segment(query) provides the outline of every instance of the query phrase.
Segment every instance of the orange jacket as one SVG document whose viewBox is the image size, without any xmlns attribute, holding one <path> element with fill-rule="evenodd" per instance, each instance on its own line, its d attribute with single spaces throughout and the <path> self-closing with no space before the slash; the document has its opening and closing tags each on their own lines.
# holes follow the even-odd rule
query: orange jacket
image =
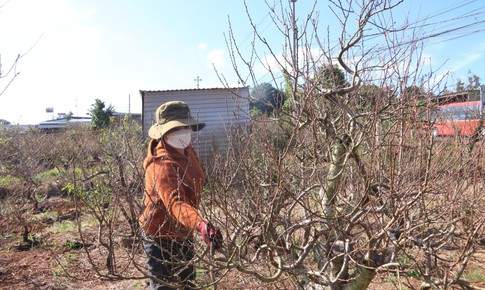
<svg viewBox="0 0 485 290">
<path fill-rule="evenodd" d="M 197 225 L 202 219 L 197 210 L 199 203 L 199 196 L 203 189 L 204 185 L 204 175 L 198 158 L 192 146 L 187 147 L 184 154 L 168 146 L 164 149 L 164 143 L 152 139 L 149 144 L 148 149 L 148 153 L 144 161 L 145 175 L 145 193 L 144 200 L 145 208 L 139 219 L 139 224 L 146 234 L 151 236 L 175 240 L 184 240 L 190 238 L 194 229 L 196 229 Z"/>
</svg>

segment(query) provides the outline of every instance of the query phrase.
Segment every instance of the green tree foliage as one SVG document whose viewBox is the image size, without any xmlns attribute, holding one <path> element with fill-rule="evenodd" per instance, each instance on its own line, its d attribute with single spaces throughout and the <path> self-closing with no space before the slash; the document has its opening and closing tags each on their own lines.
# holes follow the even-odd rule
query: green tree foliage
<svg viewBox="0 0 485 290">
<path fill-rule="evenodd" d="M 335 89 L 342 88 L 348 85 L 344 72 L 336 65 L 330 64 L 326 64 L 317 69 L 312 82 L 314 86 L 320 89 Z"/>
<path fill-rule="evenodd" d="M 89 115 L 93 118 L 91 123 L 93 128 L 97 129 L 106 128 L 110 124 L 112 115 L 115 111 L 114 107 L 110 104 L 107 108 L 104 102 L 98 99 L 97 98 L 89 111 Z"/>
<path fill-rule="evenodd" d="M 471 90 L 480 88 L 481 83 L 480 82 L 480 77 L 475 74 L 473 74 L 469 73 L 468 80 L 467 90 Z"/>
<path fill-rule="evenodd" d="M 263 83 L 254 87 L 254 88 L 251 92 L 251 99 L 250 106 L 252 111 L 257 110 L 268 115 L 278 110 L 282 107 L 285 102 L 286 98 L 286 94 L 282 91 L 275 88 L 269 83 Z"/>
<path fill-rule="evenodd" d="M 426 93 L 423 89 L 423 88 L 417 85 L 412 85 L 407 87 L 402 91 L 401 96 L 401 98 L 412 99 L 423 99 L 426 97 Z"/>
<path fill-rule="evenodd" d="M 456 92 L 463 92 L 465 89 L 464 83 L 460 80 L 458 80 L 456 86 Z"/>
<path fill-rule="evenodd" d="M 480 77 L 477 75 L 470 72 L 469 72 L 466 85 L 461 79 L 457 80 L 455 88 L 456 92 L 461 92 L 478 89 L 481 85 Z"/>
</svg>

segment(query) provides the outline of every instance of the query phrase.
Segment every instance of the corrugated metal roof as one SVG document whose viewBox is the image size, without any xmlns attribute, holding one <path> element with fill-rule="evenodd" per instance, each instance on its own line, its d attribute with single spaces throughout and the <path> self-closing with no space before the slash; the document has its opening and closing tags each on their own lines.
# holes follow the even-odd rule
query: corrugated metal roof
<svg viewBox="0 0 485 290">
<path fill-rule="evenodd" d="M 60 118 L 46 121 L 39 123 L 38 128 L 41 129 L 57 129 L 66 128 L 67 126 L 76 125 L 89 125 L 91 122 L 91 117 L 78 117 L 72 116 L 74 117 L 66 118 Z"/>
<path fill-rule="evenodd" d="M 228 90 L 228 91 L 232 90 L 236 90 L 240 89 L 249 88 L 249 86 L 242 86 L 240 87 L 222 87 L 206 88 L 202 88 L 182 89 L 178 89 L 158 90 L 139 90 L 140 93 L 146 93 L 144 92 L 153 93 L 169 92 L 186 91 L 199 91 L 206 90 L 204 91 L 211 90 Z"/>
</svg>

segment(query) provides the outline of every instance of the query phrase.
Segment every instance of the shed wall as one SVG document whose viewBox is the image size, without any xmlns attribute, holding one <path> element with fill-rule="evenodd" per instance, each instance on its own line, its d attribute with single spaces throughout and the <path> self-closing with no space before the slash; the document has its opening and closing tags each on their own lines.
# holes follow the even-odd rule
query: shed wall
<svg viewBox="0 0 485 290">
<path fill-rule="evenodd" d="M 155 112 L 160 105 L 168 101 L 180 100 L 185 102 L 190 106 L 192 116 L 206 123 L 206 127 L 195 135 L 193 143 L 201 158 L 207 157 L 215 150 L 223 150 L 228 148 L 228 137 L 231 129 L 235 126 L 245 126 L 250 124 L 249 101 L 249 90 L 246 86 L 242 88 L 186 90 L 158 91 L 140 91 L 142 98 L 143 130 L 146 137 L 149 128 L 156 122 Z"/>
</svg>

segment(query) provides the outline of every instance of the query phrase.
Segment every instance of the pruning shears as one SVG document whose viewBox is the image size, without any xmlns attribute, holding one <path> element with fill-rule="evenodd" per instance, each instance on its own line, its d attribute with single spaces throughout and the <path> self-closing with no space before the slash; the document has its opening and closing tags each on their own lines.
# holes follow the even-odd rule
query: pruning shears
<svg viewBox="0 0 485 290">
<path fill-rule="evenodd" d="M 210 242 L 210 250 L 211 256 L 214 256 L 215 252 L 215 245 L 216 241 L 211 234 L 210 230 L 213 229 L 213 228 L 212 224 L 208 223 L 207 222 L 205 231 L 207 235 Z"/>
</svg>

